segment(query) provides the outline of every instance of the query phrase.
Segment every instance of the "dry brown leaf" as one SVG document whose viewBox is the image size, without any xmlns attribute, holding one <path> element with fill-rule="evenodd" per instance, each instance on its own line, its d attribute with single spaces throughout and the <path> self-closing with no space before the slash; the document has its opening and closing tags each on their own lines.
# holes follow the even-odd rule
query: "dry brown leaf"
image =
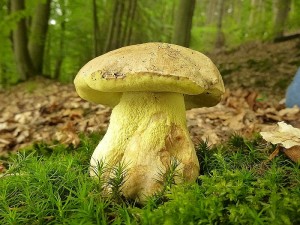
<svg viewBox="0 0 300 225">
<path fill-rule="evenodd" d="M 6 170 L 5 166 L 1 163 L 0 166 L 0 174 L 3 174 Z"/>
<path fill-rule="evenodd" d="M 65 109 L 64 111 L 63 109 L 62 116 L 66 116 L 70 118 L 72 120 L 78 118 L 82 118 L 83 113 L 84 113 L 82 109 L 73 109 L 75 110 L 69 109 Z"/>
<path fill-rule="evenodd" d="M 8 140 L 0 138 L 0 144 L 7 145 L 10 143 Z"/>
<path fill-rule="evenodd" d="M 26 112 L 19 113 L 15 115 L 14 120 L 19 123 L 24 124 L 29 123 L 31 119 L 32 113 L 33 112 L 28 111 Z"/>
<path fill-rule="evenodd" d="M 286 115 L 291 116 L 295 116 L 298 112 L 299 114 L 300 110 L 299 107 L 296 106 L 292 108 L 287 108 L 281 109 L 278 113 L 279 116 L 284 116 Z"/>
<path fill-rule="evenodd" d="M 209 145 L 214 145 L 220 142 L 220 138 L 218 137 L 217 133 L 212 130 L 208 131 L 210 132 L 205 132 L 205 134 L 200 138 L 204 141 L 207 141 Z"/>
<path fill-rule="evenodd" d="M 248 104 L 251 109 L 254 109 L 254 105 L 256 104 L 256 99 L 258 95 L 256 92 L 251 92 L 246 98 L 246 100 Z"/>
<path fill-rule="evenodd" d="M 61 130 L 56 132 L 55 134 L 56 140 L 64 144 L 70 145 L 71 144 L 76 147 L 80 142 L 79 136 L 77 135 L 75 126 L 73 122 L 72 121 L 68 121 L 61 129 Z"/>
<path fill-rule="evenodd" d="M 292 161 L 296 162 L 300 162 L 300 145 L 296 145 L 298 146 L 294 146 L 290 148 L 286 149 L 283 151 Z"/>
<path fill-rule="evenodd" d="M 77 134 L 73 132 L 69 131 L 57 131 L 55 134 L 55 136 L 56 140 L 60 142 L 61 143 L 68 145 L 72 144 L 72 145 L 76 147 L 80 142 L 80 140 Z"/>
<path fill-rule="evenodd" d="M 26 139 L 27 138 L 28 138 L 30 134 L 29 131 L 30 130 L 24 130 L 22 131 L 17 135 L 16 140 L 17 143 L 23 143 Z"/>
<path fill-rule="evenodd" d="M 279 144 L 276 149 L 269 158 L 269 160 L 273 159 L 278 153 L 280 148 L 280 150 L 284 151 L 282 152 L 293 161 L 296 162 L 300 162 L 300 129 L 294 127 L 283 122 L 279 122 L 278 124 L 277 131 L 265 132 L 260 132 L 260 133 L 264 139 L 274 144 Z M 281 147 L 279 146 L 284 146 L 285 148 Z"/>
<path fill-rule="evenodd" d="M 285 123 L 286 122 L 278 122 L 278 127 L 276 131 L 266 132 L 260 132 L 260 133 L 265 140 L 272 143 L 273 144 L 280 144 L 286 148 L 288 148 L 292 147 L 296 145 L 300 145 L 300 129 L 294 127 Z"/>
<path fill-rule="evenodd" d="M 227 125 L 233 130 L 237 131 L 242 129 L 243 127 L 244 129 L 245 123 L 244 125 L 243 120 L 245 116 L 246 112 L 244 111 L 241 112 L 237 115 L 233 117 L 232 117 L 224 122 Z"/>
</svg>

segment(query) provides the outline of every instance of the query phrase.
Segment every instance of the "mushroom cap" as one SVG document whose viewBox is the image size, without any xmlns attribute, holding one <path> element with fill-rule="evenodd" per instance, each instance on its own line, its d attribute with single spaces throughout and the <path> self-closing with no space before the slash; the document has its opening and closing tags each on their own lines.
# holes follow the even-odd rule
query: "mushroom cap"
<svg viewBox="0 0 300 225">
<path fill-rule="evenodd" d="M 93 59 L 83 66 L 76 76 L 74 81 L 76 90 L 80 97 L 84 99 L 95 103 L 107 105 L 112 107 L 118 104 L 123 92 L 172 92 L 184 94 L 185 103 L 187 109 L 208 106 L 214 106 L 220 101 L 221 97 L 225 90 L 222 78 L 218 70 L 212 61 L 208 57 L 201 53 L 181 46 L 165 43 L 145 43 L 141 44 L 128 46 L 114 50 Z"/>
</svg>

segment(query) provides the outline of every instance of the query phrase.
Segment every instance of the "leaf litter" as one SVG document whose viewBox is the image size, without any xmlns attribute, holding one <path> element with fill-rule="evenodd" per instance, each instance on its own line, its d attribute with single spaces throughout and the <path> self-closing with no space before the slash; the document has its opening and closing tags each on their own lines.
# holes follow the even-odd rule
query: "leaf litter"
<svg viewBox="0 0 300 225">
<path fill-rule="evenodd" d="M 279 152 L 279 150 L 283 151 L 292 161 L 296 162 L 300 162 L 300 129 L 287 124 L 284 122 L 278 122 L 278 126 L 274 131 L 264 132 L 260 132 L 261 136 L 267 141 L 272 143 L 273 144 L 278 144 L 276 151 L 275 149 L 274 158 Z"/>
<path fill-rule="evenodd" d="M 64 85 L 59 83 L 47 81 L 44 85 L 40 82 L 41 86 L 32 92 L 28 92 L 25 84 L 16 86 L 5 92 L 0 94 L 1 109 L 0 124 L 0 151 L 2 155 L 38 141 L 48 142 L 57 141 L 67 144 L 79 145 L 79 133 L 105 132 L 108 126 L 111 109 L 103 106 L 93 104 L 81 99 L 77 94 L 72 85 Z M 280 105 L 276 106 L 267 102 L 261 102 L 257 101 L 258 95 L 254 92 L 243 89 L 231 90 L 227 89 L 222 102 L 215 107 L 194 109 L 187 111 L 187 125 L 193 141 L 208 140 L 209 144 L 216 144 L 225 140 L 233 133 L 239 133 L 247 136 L 255 132 L 272 130 L 276 122 L 284 121 L 300 126 L 300 111 L 298 107 L 287 109 Z"/>
<path fill-rule="evenodd" d="M 32 90 L 28 90 L 28 84 L 24 83 L 11 88 L 0 94 L 0 148 L 0 154 L 4 155 L 9 152 L 13 152 L 21 148 L 38 141 L 49 143 L 56 141 L 67 144 L 79 145 L 79 134 L 85 132 L 105 132 L 109 121 L 110 109 L 105 107 L 87 102 L 79 98 L 72 85 L 65 85 L 55 82 L 47 80 L 34 81 L 39 85 Z"/>
<path fill-rule="evenodd" d="M 222 73 L 230 71 L 229 75 L 225 73 L 224 80 L 227 88 L 221 103 L 213 107 L 194 109 L 187 111 L 187 124 L 192 140 L 196 143 L 204 139 L 211 145 L 217 144 L 227 140 L 230 135 L 236 133 L 246 136 L 251 136 L 253 132 L 270 131 L 275 128 L 277 122 L 283 121 L 296 127 L 300 128 L 300 108 L 285 108 L 280 101 L 284 96 L 284 90 L 278 88 L 275 84 L 283 80 L 291 80 L 300 62 L 300 56 L 294 48 L 300 43 L 294 41 L 286 43 L 270 44 L 260 47 L 255 51 L 246 47 L 241 47 L 230 54 L 226 51 L 210 56 L 218 65 Z M 72 84 L 63 84 L 49 80 L 40 79 L 20 84 L 5 90 L 0 90 L 0 156 L 4 156 L 21 148 L 40 141 L 48 143 L 55 141 L 69 145 L 78 146 L 80 133 L 105 132 L 108 126 L 111 109 L 103 106 L 90 103 L 78 97 Z M 263 65 L 275 54 L 278 59 L 277 66 Z M 253 85 L 259 82 L 260 78 L 265 84 L 269 79 L 273 86 L 268 83 L 265 87 Z M 257 64 L 269 68 L 265 70 L 257 68 Z"/>
</svg>

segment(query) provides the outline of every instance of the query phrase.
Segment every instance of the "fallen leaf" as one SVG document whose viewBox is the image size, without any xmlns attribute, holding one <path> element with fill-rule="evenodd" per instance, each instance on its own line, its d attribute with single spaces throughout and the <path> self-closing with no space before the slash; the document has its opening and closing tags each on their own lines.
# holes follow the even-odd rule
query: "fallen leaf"
<svg viewBox="0 0 300 225">
<path fill-rule="evenodd" d="M 243 128 L 245 126 L 243 122 L 244 117 L 246 113 L 247 112 L 243 111 L 241 112 L 237 115 L 233 117 L 232 117 L 224 122 L 227 125 L 232 129 L 235 130 L 239 130 Z"/>
<path fill-rule="evenodd" d="M 293 161 L 297 163 L 300 162 L 300 145 L 296 145 L 296 146 L 291 147 L 287 149 L 286 149 L 283 151 L 285 155 L 286 155 Z"/>
<path fill-rule="evenodd" d="M 61 143 L 68 145 L 72 144 L 72 145 L 76 147 L 80 142 L 80 140 L 77 134 L 69 131 L 57 131 L 55 134 L 55 136 L 56 140 L 60 142 Z"/>
<path fill-rule="evenodd" d="M 272 143 L 273 144 L 280 144 L 286 148 L 288 148 L 292 147 L 296 145 L 300 145 L 300 129 L 294 127 L 285 123 L 286 122 L 278 122 L 278 127 L 277 131 L 265 132 L 260 132 L 260 133 L 265 140 Z"/>
<path fill-rule="evenodd" d="M 283 116 L 287 115 L 292 116 L 293 114 L 293 116 L 300 112 L 300 111 L 299 107 L 296 106 L 292 108 L 287 108 L 281 109 L 278 113 L 279 116 Z"/>
<path fill-rule="evenodd" d="M 247 95 L 246 100 L 248 104 L 251 109 L 254 109 L 254 105 L 256 104 L 256 99 L 258 95 L 256 92 L 250 92 L 248 96 Z"/>
<path fill-rule="evenodd" d="M 1 163 L 0 166 L 0 174 L 3 174 L 6 170 L 5 166 Z"/>
</svg>

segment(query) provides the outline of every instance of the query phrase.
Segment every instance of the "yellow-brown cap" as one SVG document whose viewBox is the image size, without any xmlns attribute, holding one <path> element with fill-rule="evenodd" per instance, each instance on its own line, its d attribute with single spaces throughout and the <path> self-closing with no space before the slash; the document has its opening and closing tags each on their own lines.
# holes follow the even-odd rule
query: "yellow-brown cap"
<svg viewBox="0 0 300 225">
<path fill-rule="evenodd" d="M 78 73 L 74 81 L 77 92 L 82 98 L 92 102 L 107 105 L 113 107 L 118 103 L 123 92 L 174 92 L 184 94 L 187 109 L 205 106 L 212 106 L 218 103 L 225 90 L 221 75 L 215 65 L 208 57 L 201 53 L 187 48 L 172 44 L 162 43 L 146 43 L 136 45 L 128 46 L 106 53 L 88 62 Z"/>
</svg>

